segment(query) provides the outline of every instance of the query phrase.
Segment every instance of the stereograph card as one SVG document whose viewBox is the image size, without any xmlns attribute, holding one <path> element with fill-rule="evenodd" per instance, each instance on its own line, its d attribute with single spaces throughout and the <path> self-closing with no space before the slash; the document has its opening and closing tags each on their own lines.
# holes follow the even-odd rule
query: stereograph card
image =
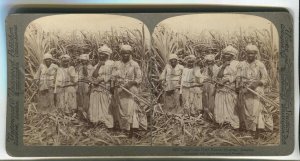
<svg viewBox="0 0 300 161">
<path fill-rule="evenodd" d="M 9 154 L 15 156 L 201 156 L 279 156 L 291 154 L 294 149 L 294 85 L 293 20 L 286 10 L 259 12 L 199 12 L 103 13 L 33 14 L 12 14 L 7 17 L 6 22 L 8 77 L 7 131 L 6 147 Z"/>
</svg>

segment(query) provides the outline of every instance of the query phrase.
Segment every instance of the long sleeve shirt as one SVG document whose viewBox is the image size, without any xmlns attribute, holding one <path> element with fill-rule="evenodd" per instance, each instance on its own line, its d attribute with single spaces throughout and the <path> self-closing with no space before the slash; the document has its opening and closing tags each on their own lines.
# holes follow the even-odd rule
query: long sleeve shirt
<svg viewBox="0 0 300 161">
<path fill-rule="evenodd" d="M 78 80 L 78 77 L 75 71 L 75 68 L 72 66 L 70 66 L 66 68 L 60 67 L 58 68 L 56 78 L 55 86 L 57 87 L 61 87 L 72 86 L 76 84 Z"/>
<path fill-rule="evenodd" d="M 114 69 L 115 67 L 114 74 L 114 75 L 120 83 L 121 82 L 125 83 L 128 81 L 134 81 L 138 83 L 136 84 L 140 84 L 142 81 L 142 73 L 140 67 L 138 63 L 131 59 L 126 63 L 119 61 L 115 62 Z"/>
<path fill-rule="evenodd" d="M 192 87 L 196 85 L 198 85 L 203 82 L 205 76 L 201 74 L 200 68 L 199 67 L 196 67 L 192 68 L 184 68 L 182 74 L 181 82 L 181 86 L 186 87 Z"/>
<path fill-rule="evenodd" d="M 78 80 L 81 81 L 85 81 L 89 80 L 89 79 L 92 75 L 95 68 L 94 66 L 93 68 L 93 66 L 89 64 L 85 66 L 85 67 L 87 71 L 87 75 L 84 75 L 84 66 L 82 65 L 81 64 L 78 68 Z"/>
<path fill-rule="evenodd" d="M 218 67 L 218 66 L 214 64 L 214 65 L 209 66 L 205 66 L 203 69 L 202 75 L 203 75 L 210 79 L 215 80 L 220 69 L 220 67 Z"/>
<path fill-rule="evenodd" d="M 182 65 L 178 64 L 173 68 L 171 65 L 167 64 L 162 72 L 160 76 L 160 80 L 166 81 L 165 82 L 165 89 L 163 90 L 168 91 L 173 90 L 180 87 L 180 85 L 182 74 L 184 67 Z"/>
<path fill-rule="evenodd" d="M 247 81 L 260 81 L 264 84 L 262 85 L 266 85 L 269 79 L 269 77 L 265 66 L 261 61 L 257 60 L 256 60 L 251 63 L 249 63 L 246 61 L 241 62 L 238 67 L 238 75 L 245 79 L 247 79 Z"/>
<path fill-rule="evenodd" d="M 39 88 L 40 91 L 50 89 L 50 88 L 54 88 L 55 77 L 57 72 L 58 66 L 55 64 L 51 64 L 48 68 L 45 64 L 41 64 L 38 69 L 34 77 L 34 79 L 38 80 Z"/>
<path fill-rule="evenodd" d="M 223 78 L 220 79 L 228 79 L 229 81 L 229 83 L 233 83 L 236 79 L 238 72 L 239 61 L 233 60 L 230 62 L 230 66 L 229 64 L 226 68 L 225 66 L 223 77 Z"/>
<path fill-rule="evenodd" d="M 92 78 L 96 81 L 94 82 L 100 82 L 100 84 L 99 85 L 95 85 L 93 89 L 92 89 L 93 91 L 108 92 L 108 91 L 110 88 L 110 80 L 111 82 L 114 66 L 114 61 L 108 60 L 99 68 L 98 75 L 98 77 L 96 78 Z M 96 68 L 95 66 L 95 68 L 94 71 Z"/>
</svg>

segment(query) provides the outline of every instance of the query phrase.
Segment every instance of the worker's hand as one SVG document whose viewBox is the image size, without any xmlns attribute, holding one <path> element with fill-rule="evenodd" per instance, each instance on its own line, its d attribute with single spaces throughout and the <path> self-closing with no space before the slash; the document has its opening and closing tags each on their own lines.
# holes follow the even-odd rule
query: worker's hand
<svg viewBox="0 0 300 161">
<path fill-rule="evenodd" d="M 247 92 L 247 88 L 243 87 L 239 88 L 239 93 L 242 94 L 246 93 Z"/>
<path fill-rule="evenodd" d="M 128 89 L 132 87 L 132 86 L 136 86 L 137 84 L 137 82 L 135 81 L 129 81 L 123 86 L 127 89 Z"/>
<path fill-rule="evenodd" d="M 223 79 L 219 82 L 223 85 L 224 85 L 228 82 L 230 81 L 227 79 Z"/>
<path fill-rule="evenodd" d="M 263 85 L 262 84 L 262 82 L 260 81 L 252 81 L 249 86 L 249 88 L 253 89 L 254 90 L 259 86 Z"/>
<path fill-rule="evenodd" d="M 224 62 L 225 63 L 221 66 L 224 68 L 230 65 L 231 62 L 229 61 L 228 61 Z"/>
</svg>

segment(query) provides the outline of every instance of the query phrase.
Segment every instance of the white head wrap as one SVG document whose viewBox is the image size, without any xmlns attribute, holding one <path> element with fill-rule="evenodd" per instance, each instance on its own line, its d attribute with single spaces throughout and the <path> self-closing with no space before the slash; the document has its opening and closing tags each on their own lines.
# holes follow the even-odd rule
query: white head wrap
<svg viewBox="0 0 300 161">
<path fill-rule="evenodd" d="M 67 60 L 71 58 L 69 55 L 65 54 L 59 57 L 62 59 L 67 59 Z"/>
<path fill-rule="evenodd" d="M 205 56 L 204 59 L 210 61 L 214 61 L 215 59 L 215 55 L 213 54 L 209 54 Z"/>
<path fill-rule="evenodd" d="M 184 58 L 186 62 L 187 61 L 190 60 L 195 60 L 196 58 L 196 56 L 192 54 L 190 55 L 189 55 Z"/>
<path fill-rule="evenodd" d="M 112 50 L 106 45 L 104 45 L 98 49 L 98 52 L 103 53 L 109 55 L 113 54 L 112 53 Z"/>
<path fill-rule="evenodd" d="M 43 60 L 48 59 L 53 59 L 52 55 L 50 53 L 46 53 L 45 55 L 44 53 Z"/>
<path fill-rule="evenodd" d="M 255 45 L 250 44 L 246 46 L 245 49 L 247 51 L 256 51 L 257 54 L 259 51 L 258 47 Z"/>
<path fill-rule="evenodd" d="M 174 59 L 178 60 L 178 56 L 175 54 L 170 54 L 168 58 L 168 60 Z"/>
<path fill-rule="evenodd" d="M 231 45 L 227 46 L 225 49 L 221 50 L 224 52 L 222 53 L 227 53 L 232 55 L 236 57 L 238 53 L 238 52 L 239 51 L 232 46 Z"/>
<path fill-rule="evenodd" d="M 132 51 L 133 50 L 131 46 L 129 45 L 121 45 L 120 49 L 122 50 L 120 51 Z"/>
<path fill-rule="evenodd" d="M 81 60 L 89 60 L 89 54 L 81 54 L 79 58 Z"/>
</svg>

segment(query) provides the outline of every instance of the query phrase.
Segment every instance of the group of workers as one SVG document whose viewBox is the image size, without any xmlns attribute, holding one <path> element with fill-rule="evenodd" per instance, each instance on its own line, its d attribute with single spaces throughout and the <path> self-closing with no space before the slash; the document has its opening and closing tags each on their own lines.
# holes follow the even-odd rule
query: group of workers
<svg viewBox="0 0 300 161">
<path fill-rule="evenodd" d="M 164 87 L 165 92 L 164 99 L 164 110 L 169 113 L 174 114 L 181 114 L 191 116 L 197 116 L 202 115 L 220 125 L 229 125 L 234 129 L 250 131 L 256 139 L 261 131 L 273 131 L 273 121 L 272 116 L 268 110 L 264 106 L 265 101 L 269 101 L 264 95 L 264 88 L 270 80 L 265 66 L 257 57 L 259 53 L 259 48 L 255 45 L 250 44 L 245 47 L 246 55 L 246 60 L 242 61 L 237 61 L 238 50 L 230 45 L 223 49 L 221 58 L 218 62 L 214 59 L 216 54 L 209 54 L 204 56 L 204 61 L 202 66 L 197 63 L 197 58 L 193 55 L 188 55 L 183 58 L 178 58 L 178 55 L 170 54 L 168 58 L 168 63 L 160 76 L 160 80 Z"/>
<path fill-rule="evenodd" d="M 272 117 L 264 105 L 264 88 L 270 80 L 265 66 L 257 57 L 259 50 L 257 46 L 250 44 L 245 47 L 246 55 L 246 60 L 240 62 L 236 59 L 239 52 L 237 49 L 230 45 L 222 50 L 221 63 L 216 63 L 214 54 L 209 54 L 204 56 L 204 66 L 199 66 L 196 55 L 189 55 L 179 61 L 178 55 L 174 54 L 168 55 L 168 61 L 160 76 L 160 81 L 164 89 L 163 106 L 163 111 L 168 114 L 184 115 L 197 117 L 203 115 L 211 119 L 219 125 L 228 124 L 234 129 L 244 129 L 252 132 L 255 137 L 258 137 L 259 132 L 263 130 L 273 130 L 273 122 Z M 79 64 L 75 67 L 70 64 L 71 58 L 67 53 L 60 56 L 59 64 L 54 63 L 54 57 L 49 53 L 44 54 L 43 61 L 39 67 L 34 78 L 38 85 L 38 110 L 44 113 L 50 113 L 58 109 L 70 114 L 79 113 L 90 122 L 94 124 L 102 123 L 109 129 L 113 129 L 117 127 L 132 136 L 134 130 L 139 129 L 147 129 L 147 115 L 144 108 L 141 107 L 135 97 L 139 94 L 139 87 L 142 82 L 142 72 L 138 63 L 132 59 L 133 48 L 129 45 L 121 45 L 120 49 L 121 61 L 114 61 L 109 58 L 113 52 L 107 45 L 103 45 L 98 50 L 96 58 L 91 59 L 89 54 L 81 54 L 78 59 L 80 60 Z"/>
<path fill-rule="evenodd" d="M 147 119 L 145 109 L 141 108 L 138 103 L 134 98 L 133 93 L 138 93 L 138 88 L 142 80 L 142 73 L 139 64 L 132 59 L 133 48 L 129 45 L 121 45 L 120 49 L 121 61 L 113 61 L 109 59 L 112 51 L 107 45 L 103 45 L 98 49 L 96 61 L 91 62 L 88 54 L 83 54 L 79 56 L 80 63 L 75 67 L 70 64 L 71 58 L 67 53 L 60 56 L 59 65 L 55 64 L 53 56 L 49 53 L 44 54 L 43 58 L 43 62 L 39 67 L 35 75 L 35 79 L 38 85 L 38 110 L 42 113 L 50 113 L 59 110 L 68 114 L 80 114 L 94 125 L 102 123 L 109 129 L 114 129 L 117 127 L 131 136 L 136 129 L 147 129 Z"/>
</svg>

